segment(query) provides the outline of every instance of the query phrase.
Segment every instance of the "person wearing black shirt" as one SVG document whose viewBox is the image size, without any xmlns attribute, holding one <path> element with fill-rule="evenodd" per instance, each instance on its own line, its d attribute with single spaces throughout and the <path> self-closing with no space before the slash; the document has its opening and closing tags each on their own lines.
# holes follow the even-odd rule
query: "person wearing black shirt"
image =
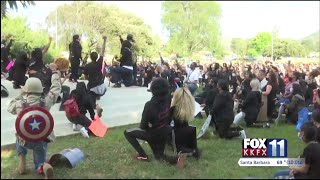
<svg viewBox="0 0 320 180">
<path fill-rule="evenodd" d="M 29 78 L 31 77 L 35 77 L 41 80 L 43 87 L 45 88 L 44 91 L 45 94 L 48 93 L 51 85 L 51 72 L 50 68 L 46 68 L 43 61 L 43 55 L 45 55 L 47 53 L 52 41 L 52 37 L 49 37 L 49 43 L 43 48 L 35 48 L 31 53 L 31 61 L 29 64 L 28 70 Z"/>
<path fill-rule="evenodd" d="M 119 88 L 120 88 L 122 83 L 127 87 L 131 86 L 133 83 L 133 75 L 134 67 L 132 47 L 134 40 L 132 35 L 130 34 L 128 34 L 127 39 L 123 41 L 121 37 L 120 38 L 121 44 L 122 42 L 121 52 L 120 67 L 117 67 L 111 70 L 111 73 L 114 80 L 116 82 L 114 86 L 112 87 Z"/>
<path fill-rule="evenodd" d="M 171 104 L 171 114 L 174 124 L 173 128 L 174 130 L 175 138 L 175 142 L 177 150 L 179 153 L 181 151 L 185 153 L 189 153 L 194 156 L 194 157 L 199 158 L 199 151 L 197 146 L 196 129 L 195 127 L 191 126 L 190 127 L 188 122 L 194 119 L 195 103 L 194 97 L 192 95 L 188 88 L 184 87 L 178 89 L 174 92 Z"/>
<path fill-rule="evenodd" d="M 28 56 L 26 52 L 20 52 L 17 57 L 17 59 L 16 59 L 12 69 L 13 73 L 13 87 L 14 89 L 18 89 L 22 87 L 19 86 L 24 86 L 27 79 L 26 75 L 28 64 Z"/>
<path fill-rule="evenodd" d="M 304 158 L 306 163 L 302 166 L 298 167 L 292 167 L 288 170 L 278 171 L 274 176 L 275 178 L 279 178 L 279 177 L 288 179 L 289 178 L 294 177 L 294 179 L 319 179 L 320 177 L 320 173 L 319 169 L 320 165 L 320 145 L 317 141 L 316 143 L 317 128 L 311 123 L 306 123 L 301 126 L 301 129 L 300 136 L 306 145 L 300 158 Z"/>
<path fill-rule="evenodd" d="M 79 77 L 78 73 L 79 71 L 80 61 L 82 61 L 82 47 L 80 43 L 80 39 L 79 35 L 75 35 L 73 36 L 73 40 L 69 45 L 69 54 L 70 52 L 69 58 L 71 65 L 71 75 L 69 79 L 69 80 L 73 82 L 77 82 L 77 81 Z"/>
<path fill-rule="evenodd" d="M 1 72 L 3 73 L 7 73 L 7 72 L 6 68 L 9 62 L 9 57 L 10 49 L 12 45 L 13 39 L 10 39 L 10 41 L 7 46 L 6 44 L 6 40 L 2 40 L 1 45 Z"/>
<path fill-rule="evenodd" d="M 137 139 L 147 141 L 151 148 L 156 159 L 159 160 L 168 162 L 171 164 L 177 164 L 178 167 L 183 167 L 187 156 L 180 154 L 177 156 L 171 157 L 164 154 L 165 147 L 168 137 L 172 130 L 170 124 L 171 120 L 170 111 L 170 103 L 169 86 L 168 81 L 162 78 L 158 78 L 154 80 L 151 86 L 151 91 L 153 95 L 150 101 L 145 104 L 140 125 L 140 128 L 134 128 L 125 130 L 124 133 L 125 137 L 138 153 L 135 159 L 148 161 L 148 156 L 142 148 Z"/>
<path fill-rule="evenodd" d="M 234 102 L 229 92 L 228 91 L 228 83 L 224 80 L 220 79 L 218 82 L 218 88 L 219 92 L 216 96 L 211 110 L 211 113 L 216 124 L 216 129 L 220 138 L 223 138 L 230 139 L 234 137 L 238 137 L 241 136 L 242 138 L 246 138 L 245 135 L 244 130 L 240 131 L 240 132 L 236 130 L 232 130 L 230 126 L 233 122 L 234 118 L 233 108 L 234 106 Z"/>
</svg>

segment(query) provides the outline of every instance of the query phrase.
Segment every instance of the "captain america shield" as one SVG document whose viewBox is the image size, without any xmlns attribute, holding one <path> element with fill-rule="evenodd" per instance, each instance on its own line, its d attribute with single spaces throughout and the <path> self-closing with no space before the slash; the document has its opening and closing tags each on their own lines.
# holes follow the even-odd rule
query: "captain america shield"
<svg viewBox="0 0 320 180">
<path fill-rule="evenodd" d="M 48 137 L 53 130 L 54 125 L 54 121 L 52 115 L 45 109 L 41 107 L 28 107 L 20 112 L 16 120 L 15 127 L 18 135 L 22 138 L 27 141 L 36 142 L 44 140 Z"/>
</svg>

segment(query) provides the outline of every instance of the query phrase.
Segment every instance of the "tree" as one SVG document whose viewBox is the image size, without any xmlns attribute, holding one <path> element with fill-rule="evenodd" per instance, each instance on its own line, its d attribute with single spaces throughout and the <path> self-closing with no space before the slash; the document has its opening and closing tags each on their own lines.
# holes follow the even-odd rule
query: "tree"
<svg viewBox="0 0 320 180">
<path fill-rule="evenodd" d="M 18 18 L 13 18 L 7 17 L 9 18 L 4 18 L 1 22 L 1 35 L 4 37 L 11 35 L 14 39 L 15 40 L 11 48 L 11 55 L 15 55 L 21 51 L 24 51 L 30 53 L 33 48 L 40 48 L 44 46 L 48 43 L 48 40 L 49 36 L 45 31 L 41 30 L 34 31 L 30 29 L 27 25 L 27 23 L 26 18 L 16 17 Z M 47 63 L 52 62 L 53 58 L 54 58 L 60 54 L 61 50 L 59 48 L 55 50 L 52 49 L 54 48 L 50 48 L 48 52 L 44 58 L 44 62 Z"/>
<path fill-rule="evenodd" d="M 244 57 L 247 53 L 248 48 L 248 44 L 247 40 L 239 38 L 233 38 L 231 42 L 231 50 L 238 55 L 241 55 L 239 56 Z"/>
<path fill-rule="evenodd" d="M 305 48 L 308 53 L 311 52 L 320 52 L 320 43 L 319 41 L 320 37 L 320 33 L 318 32 L 316 32 L 302 39 L 301 43 Z"/>
<path fill-rule="evenodd" d="M 270 33 L 266 32 L 263 32 L 258 34 L 250 41 L 249 48 L 252 49 L 254 49 L 256 53 L 256 55 L 263 55 L 263 54 L 266 50 L 266 48 L 269 48 L 272 42 L 272 35 Z M 251 50 L 251 52 L 255 52 L 252 50 Z"/>
<path fill-rule="evenodd" d="M 18 8 L 18 6 L 17 1 L 1 1 L 1 20 L 4 16 L 5 18 L 7 13 L 8 8 L 7 10 L 8 6 L 6 5 L 8 4 L 10 9 L 14 9 L 17 10 Z M 19 1 L 22 5 L 25 8 L 31 5 L 35 5 L 35 2 L 33 1 Z"/>
<path fill-rule="evenodd" d="M 138 56 L 151 57 L 156 56 L 160 46 L 160 39 L 153 34 L 150 27 L 146 25 L 142 19 L 130 13 L 122 11 L 118 7 L 94 2 L 86 2 L 74 2 L 71 4 L 65 4 L 60 6 L 54 11 L 50 13 L 47 19 L 48 28 L 55 28 L 56 24 L 56 18 L 57 18 L 59 41 L 67 50 L 70 42 L 74 34 L 79 34 L 91 40 L 96 40 L 98 43 L 98 48 L 102 43 L 102 36 L 108 36 L 106 52 L 108 54 L 119 54 L 121 45 L 120 46 L 119 35 L 125 38 L 129 32 L 134 36 L 138 49 Z M 86 52 L 85 48 L 83 52 Z"/>
<path fill-rule="evenodd" d="M 212 52 L 213 51 L 217 52 L 222 51 L 222 47 L 220 41 L 220 34 L 219 19 L 221 16 L 221 9 L 218 3 L 214 2 L 194 1 L 173 1 L 169 2 L 162 2 L 162 8 L 164 12 L 162 18 L 162 22 L 164 26 L 169 32 L 170 38 L 166 47 L 167 51 L 171 52 L 175 52 L 179 54 L 184 56 L 188 56 L 192 54 L 203 50 Z"/>
<path fill-rule="evenodd" d="M 290 39 L 275 39 L 274 44 L 274 60 L 278 59 L 281 57 L 303 57 L 307 54 L 306 53 L 305 49 L 299 41 Z M 264 53 L 265 55 L 270 57 L 271 55 L 271 46 L 269 46 L 265 51 Z"/>
</svg>

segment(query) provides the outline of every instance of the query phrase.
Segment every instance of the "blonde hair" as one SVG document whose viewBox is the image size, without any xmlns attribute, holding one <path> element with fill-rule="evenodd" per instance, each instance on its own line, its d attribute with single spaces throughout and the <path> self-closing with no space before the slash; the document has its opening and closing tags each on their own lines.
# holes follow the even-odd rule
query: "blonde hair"
<svg viewBox="0 0 320 180">
<path fill-rule="evenodd" d="M 250 88 L 251 86 L 252 91 L 259 91 L 260 89 L 260 81 L 258 79 L 254 78 L 255 79 L 252 79 L 250 83 Z"/>
<path fill-rule="evenodd" d="M 191 121 L 194 117 L 195 106 L 195 102 L 194 98 L 191 93 L 187 87 L 183 87 L 178 89 L 174 92 L 173 97 L 171 104 L 171 107 L 176 107 L 174 108 L 173 117 L 175 118 L 182 122 L 185 121 Z"/>
</svg>

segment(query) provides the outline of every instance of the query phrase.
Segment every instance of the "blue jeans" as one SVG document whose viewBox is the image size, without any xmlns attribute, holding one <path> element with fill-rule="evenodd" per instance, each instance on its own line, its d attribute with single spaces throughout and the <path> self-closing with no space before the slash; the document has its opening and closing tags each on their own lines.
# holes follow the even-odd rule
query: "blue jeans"
<svg viewBox="0 0 320 180">
<path fill-rule="evenodd" d="M 288 170 L 281 170 L 276 172 L 274 176 L 274 179 L 288 179 L 292 178 L 290 175 L 290 169 L 286 169 Z"/>
<path fill-rule="evenodd" d="M 189 90 L 190 91 L 193 96 L 198 87 L 196 84 L 191 83 L 187 85 Z"/>
<path fill-rule="evenodd" d="M 26 141 L 24 146 L 22 146 L 18 143 L 16 143 L 16 148 L 18 156 L 22 155 L 26 156 L 27 154 L 27 149 L 32 149 L 33 151 L 33 159 L 35 167 L 35 171 L 36 170 L 43 165 L 43 164 L 46 160 L 47 144 L 48 143 L 44 141 L 38 142 L 28 142 Z"/>
</svg>

